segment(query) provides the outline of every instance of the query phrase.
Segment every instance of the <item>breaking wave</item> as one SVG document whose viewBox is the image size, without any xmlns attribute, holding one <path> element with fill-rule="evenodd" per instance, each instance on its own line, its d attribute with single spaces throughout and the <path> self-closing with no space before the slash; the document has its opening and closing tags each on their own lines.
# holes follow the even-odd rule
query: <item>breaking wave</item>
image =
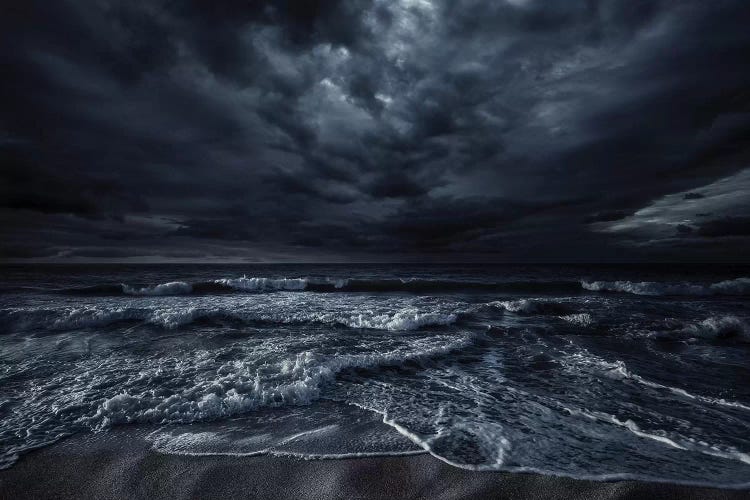
<svg viewBox="0 0 750 500">
<path fill-rule="evenodd" d="M 732 315 L 725 315 L 723 316 L 712 316 L 698 322 L 684 324 L 680 327 L 669 330 L 656 332 L 651 336 L 656 340 L 697 340 L 720 341 L 731 341 L 743 343 L 750 343 L 750 325 L 744 320 Z"/>
<path fill-rule="evenodd" d="M 123 293 L 130 295 L 155 296 L 168 295 L 175 295 L 188 294 L 192 292 L 192 287 L 190 284 L 179 281 L 177 282 L 171 282 L 148 287 L 136 288 L 123 284 L 122 289 Z"/>
<path fill-rule="evenodd" d="M 230 363 L 217 369 L 217 378 L 203 381 L 179 393 L 166 397 L 154 397 L 152 391 L 136 394 L 125 392 L 105 400 L 94 415 L 86 419 L 93 427 L 104 427 L 114 424 L 138 422 L 149 423 L 188 423 L 223 418 L 248 412 L 260 407 L 308 404 L 318 398 L 325 384 L 332 381 L 342 371 L 354 369 L 371 369 L 401 365 L 407 362 L 422 362 L 470 346 L 473 340 L 472 335 L 464 335 L 455 340 L 436 346 L 429 346 L 424 342 L 409 347 L 403 346 L 384 353 L 352 354 L 325 358 L 308 351 L 300 353 L 293 358 L 265 367 L 262 374 L 255 370 L 246 370 L 240 363 Z"/>
<path fill-rule="evenodd" d="M 554 301 L 542 299 L 520 299 L 516 300 L 496 301 L 487 304 L 490 306 L 514 313 L 519 314 L 560 314 L 569 311 L 569 307 L 565 304 Z"/>
<path fill-rule="evenodd" d="M 680 295 L 689 296 L 732 295 L 750 295 L 750 278 L 742 277 L 706 285 L 686 282 L 678 283 L 618 281 L 582 281 L 581 286 L 586 290 L 600 292 L 615 292 L 628 293 L 637 295 L 658 296 Z"/>
<path fill-rule="evenodd" d="M 416 278 L 390 279 L 362 279 L 327 277 L 308 277 L 288 278 L 254 277 L 243 276 L 235 278 L 223 278 L 192 283 L 179 281 L 147 286 L 118 285 L 108 284 L 61 289 L 56 291 L 61 294 L 102 296 L 113 295 L 174 295 L 197 294 L 246 293 L 263 293 L 284 291 L 335 292 L 444 292 L 468 290 L 492 292 L 522 292 L 539 293 L 550 292 L 571 293 L 580 291 L 580 283 L 576 281 L 524 281 L 490 282 L 474 280 L 439 280 Z"/>
<path fill-rule="evenodd" d="M 89 306 L 54 309 L 31 309 L 13 308 L 0 310 L 0 319 L 8 325 L 12 331 L 25 331 L 43 328 L 53 330 L 69 330 L 102 327 L 123 322 L 134 321 L 169 329 L 173 329 L 203 320 L 226 319 L 249 323 L 294 324 L 312 323 L 360 329 L 370 329 L 396 331 L 401 330 L 415 330 L 428 326 L 443 326 L 457 322 L 459 313 L 447 313 L 427 312 L 414 308 L 406 308 L 390 313 L 380 313 L 372 312 L 353 314 L 348 314 L 341 312 L 305 311 L 246 310 L 241 308 L 223 307 L 164 307 L 160 308 L 134 307 Z"/>
<path fill-rule="evenodd" d="M 750 342 L 750 328 L 746 322 L 739 318 L 731 316 L 722 316 L 710 317 L 700 322 L 687 325 L 681 332 L 695 337 L 721 340 L 724 339 L 735 339 L 744 342 Z"/>
<path fill-rule="evenodd" d="M 318 350 L 313 346 L 302 352 L 284 354 L 273 341 L 246 347 L 230 346 L 222 349 L 193 351 L 188 358 L 182 353 L 148 358 L 133 356 L 117 356 L 106 362 L 96 358 L 86 358 L 53 377 L 40 380 L 40 385 L 23 393 L 24 409 L 7 415 L 0 437 L 25 436 L 21 441 L 4 441 L 0 447 L 0 469 L 12 466 L 20 454 L 55 441 L 60 438 L 82 430 L 102 430 L 114 425 L 132 423 L 188 423 L 217 420 L 245 414 L 260 408 L 306 405 L 318 399 L 338 374 L 351 370 L 363 369 L 376 372 L 381 368 L 424 365 L 453 352 L 472 346 L 476 337 L 470 333 L 457 333 L 450 336 L 411 339 L 362 352 L 345 354 Z M 239 350 L 237 357 L 222 357 Z M 93 376 L 97 383 L 89 383 Z"/>
<path fill-rule="evenodd" d="M 154 285 L 104 284 L 52 290 L 60 294 L 91 296 L 139 295 L 144 296 L 183 295 L 189 294 L 204 295 L 235 293 L 264 293 L 284 291 L 313 292 L 391 292 L 434 293 L 464 291 L 511 293 L 558 293 L 574 294 L 582 291 L 624 293 L 648 296 L 739 296 L 750 295 L 750 278 L 743 277 L 707 284 L 683 282 L 628 281 L 624 280 L 612 281 L 568 281 L 564 280 L 550 281 L 513 281 L 447 280 L 415 278 L 375 278 L 371 279 L 328 277 L 243 277 L 223 278 L 192 283 L 180 280 Z M 520 301 L 507 301 L 507 311 L 532 313 L 523 309 L 545 307 L 540 304 L 531 305 L 513 304 Z M 39 292 L 38 288 L 27 291 Z"/>
<path fill-rule="evenodd" d="M 267 278 L 253 278 L 241 277 L 243 278 L 229 279 L 230 278 L 216 280 L 214 283 L 236 290 L 257 292 L 268 291 L 288 291 L 305 290 L 309 284 L 308 280 L 303 278 L 293 279 L 289 279 L 283 278 L 279 279 Z"/>
<path fill-rule="evenodd" d="M 709 316 L 701 320 L 683 320 L 675 318 L 667 318 L 656 323 L 646 330 L 646 337 L 652 340 L 670 342 L 674 341 L 691 343 L 698 342 L 743 343 L 750 343 L 750 325 L 747 320 L 731 314 Z"/>
</svg>

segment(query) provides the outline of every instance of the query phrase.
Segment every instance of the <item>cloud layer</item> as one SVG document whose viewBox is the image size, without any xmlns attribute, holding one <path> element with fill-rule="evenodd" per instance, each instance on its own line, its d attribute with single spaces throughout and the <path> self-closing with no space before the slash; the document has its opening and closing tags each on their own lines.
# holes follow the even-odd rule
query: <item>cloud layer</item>
<svg viewBox="0 0 750 500">
<path fill-rule="evenodd" d="M 3 27 L 0 133 L 0 258 L 7 260 L 268 260 L 277 261 L 394 260 L 747 260 L 749 183 L 728 181 L 722 188 L 736 203 L 722 205 L 707 195 L 723 178 L 746 178 L 750 154 L 750 12 L 743 0 L 665 2 L 624 0 L 545 2 L 533 0 L 482 3 L 476 0 L 308 1 L 124 2 L 114 1 L 28 3 L 4 9 Z M 659 228 L 641 214 L 651 206 L 672 214 Z"/>
</svg>

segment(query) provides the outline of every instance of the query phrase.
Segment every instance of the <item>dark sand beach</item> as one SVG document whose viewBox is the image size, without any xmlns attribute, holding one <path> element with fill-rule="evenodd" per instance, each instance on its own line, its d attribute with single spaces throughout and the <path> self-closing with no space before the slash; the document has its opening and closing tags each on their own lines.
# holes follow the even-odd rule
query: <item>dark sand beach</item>
<svg viewBox="0 0 750 500">
<path fill-rule="evenodd" d="M 658 499 L 750 499 L 750 491 L 721 489 L 636 481 L 597 482 L 532 474 L 469 471 L 451 466 L 427 454 L 409 456 L 326 460 L 306 460 L 288 457 L 179 456 L 154 452 L 138 431 L 126 429 L 103 434 L 77 436 L 25 455 L 15 466 L 0 472 L 0 498 L 79 499 L 130 498 L 169 499 L 195 498 L 210 499 L 257 498 L 300 499 L 336 498 L 408 498 L 607 499 L 643 498 Z"/>
</svg>

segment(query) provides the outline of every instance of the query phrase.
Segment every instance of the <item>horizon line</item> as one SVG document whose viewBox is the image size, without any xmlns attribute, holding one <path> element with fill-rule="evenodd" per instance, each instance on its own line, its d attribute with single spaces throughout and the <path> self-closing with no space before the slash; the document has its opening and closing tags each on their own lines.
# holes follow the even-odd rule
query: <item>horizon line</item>
<svg viewBox="0 0 750 500">
<path fill-rule="evenodd" d="M 0 261 L 0 266 L 12 266 L 21 265 L 25 266 L 48 265 L 62 266 L 73 265 L 203 265 L 249 265 L 253 266 L 274 265 L 415 265 L 420 266 L 443 265 L 470 265 L 474 266 L 487 265 L 657 265 L 750 265 L 750 261 L 675 261 L 660 260 L 638 261 L 436 261 L 432 262 L 400 261 L 323 261 L 316 262 L 294 261 L 278 261 L 258 262 L 236 261 L 219 262 L 213 261 L 172 261 L 171 260 L 146 262 L 120 261 L 70 261 L 66 262 L 54 261 Z"/>
</svg>

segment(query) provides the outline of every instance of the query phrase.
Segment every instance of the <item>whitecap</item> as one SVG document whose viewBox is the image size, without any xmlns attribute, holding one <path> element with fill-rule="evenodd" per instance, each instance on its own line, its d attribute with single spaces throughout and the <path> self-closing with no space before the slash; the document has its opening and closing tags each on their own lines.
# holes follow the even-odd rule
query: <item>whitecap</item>
<svg viewBox="0 0 750 500">
<path fill-rule="evenodd" d="M 725 339 L 733 339 L 742 342 L 750 342 L 750 328 L 744 320 L 732 315 L 726 315 L 722 316 L 713 316 L 696 323 L 689 324 L 679 331 L 681 334 L 695 338 L 703 338 L 720 340 Z"/>
<path fill-rule="evenodd" d="M 591 291 L 603 291 L 627 293 L 638 295 L 654 296 L 673 295 L 696 296 L 725 295 L 745 295 L 750 293 L 750 278 L 741 277 L 707 285 L 685 282 L 674 283 L 646 281 L 638 282 L 620 280 L 616 281 L 581 281 L 582 288 Z"/>
<path fill-rule="evenodd" d="M 294 291 L 305 290 L 308 284 L 308 280 L 304 278 L 276 278 L 254 277 L 249 278 L 245 276 L 239 278 L 224 278 L 215 280 L 214 282 L 221 285 L 238 290 L 245 291 L 254 291 L 258 292 L 267 291 Z"/>
<path fill-rule="evenodd" d="M 122 287 L 123 293 L 130 295 L 152 296 L 177 295 L 188 294 L 192 292 L 192 286 L 185 282 L 177 281 L 140 288 L 135 288 L 122 283 Z"/>
<path fill-rule="evenodd" d="M 592 317 L 589 313 L 577 313 L 573 314 L 558 316 L 561 319 L 567 322 L 575 325 L 584 327 L 592 325 L 594 321 Z"/>
</svg>

